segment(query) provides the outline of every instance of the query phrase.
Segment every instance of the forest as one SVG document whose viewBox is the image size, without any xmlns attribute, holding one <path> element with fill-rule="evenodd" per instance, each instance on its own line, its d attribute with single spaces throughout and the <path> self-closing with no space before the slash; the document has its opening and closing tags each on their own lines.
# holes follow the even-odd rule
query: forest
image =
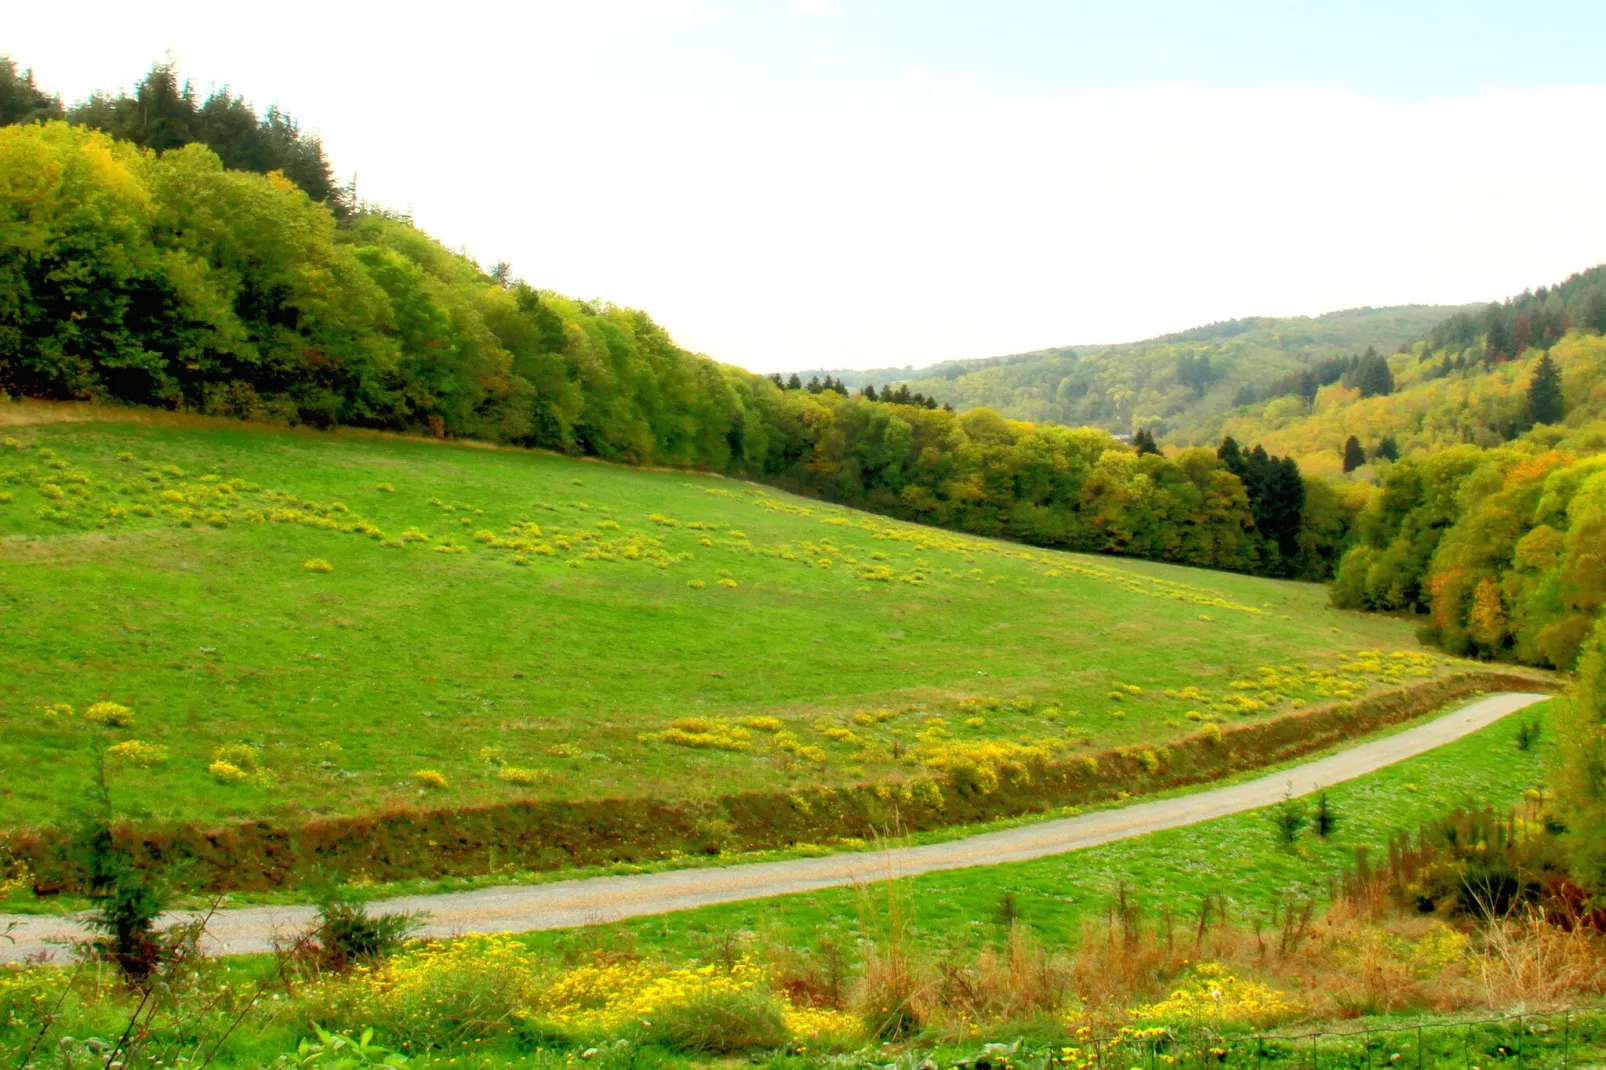
<svg viewBox="0 0 1606 1070">
<path fill-rule="evenodd" d="M 834 375 L 853 388 L 868 384 L 905 386 L 960 409 L 986 406 L 1012 418 L 1077 426 L 1099 426 L 1122 435 L 1144 430 L 1181 446 L 1215 443 L 1222 433 L 1209 423 L 1237 407 L 1283 394 L 1283 385 L 1312 370 L 1342 364 L 1327 382 L 1336 380 L 1368 349 L 1386 354 L 1434 329 L 1454 308 L 1408 306 L 1335 312 L 1312 318 L 1249 318 L 1213 324 L 1141 342 L 1116 345 L 1063 347 L 988 359 L 949 361 L 924 368 L 882 369 L 865 372 L 806 371 L 801 376 Z"/>
</svg>

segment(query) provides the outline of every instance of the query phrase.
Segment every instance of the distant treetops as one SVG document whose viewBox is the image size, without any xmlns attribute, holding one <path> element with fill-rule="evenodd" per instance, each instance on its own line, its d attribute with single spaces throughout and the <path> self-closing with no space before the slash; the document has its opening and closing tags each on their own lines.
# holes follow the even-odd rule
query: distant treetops
<svg viewBox="0 0 1606 1070">
<path fill-rule="evenodd" d="M 868 401 L 908 405 L 934 410 L 940 406 L 935 399 L 918 392 L 912 392 L 906 383 L 895 388 L 888 386 L 878 393 L 873 383 L 864 386 L 858 395 Z M 844 397 L 851 396 L 851 390 L 842 380 L 834 378 L 828 374 L 823 379 L 814 375 L 805 385 L 796 372 L 783 379 L 779 373 L 774 373 L 769 378 L 781 390 L 805 390 L 816 395 L 829 390 Z M 952 405 L 942 405 L 946 411 L 954 412 Z"/>
</svg>

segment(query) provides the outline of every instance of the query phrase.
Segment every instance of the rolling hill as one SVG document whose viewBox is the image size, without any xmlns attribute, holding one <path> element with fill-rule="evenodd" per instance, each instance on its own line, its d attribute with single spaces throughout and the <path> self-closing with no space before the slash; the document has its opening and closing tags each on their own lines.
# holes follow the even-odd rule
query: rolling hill
<svg viewBox="0 0 1606 1070">
<path fill-rule="evenodd" d="M 1422 336 L 1460 309 L 1448 306 L 1400 306 L 1346 310 L 1315 317 L 1258 317 L 1226 321 L 1130 344 L 1061 347 L 985 359 L 949 361 L 921 368 L 800 372 L 802 380 L 829 374 L 856 388 L 897 382 L 962 410 L 985 406 L 1013 419 L 1097 427 L 1124 434 L 1146 426 L 1159 436 L 1196 427 L 1247 398 L 1258 398 L 1282 377 L 1328 358 L 1348 356 L 1372 348 L 1387 352 Z"/>
</svg>

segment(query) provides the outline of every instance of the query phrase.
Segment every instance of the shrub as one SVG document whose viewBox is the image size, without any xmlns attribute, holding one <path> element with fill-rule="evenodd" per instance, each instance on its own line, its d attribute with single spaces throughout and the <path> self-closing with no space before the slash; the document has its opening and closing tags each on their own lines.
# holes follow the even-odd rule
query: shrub
<svg viewBox="0 0 1606 1070">
<path fill-rule="evenodd" d="M 1274 809 L 1271 818 L 1274 829 L 1280 842 L 1286 845 L 1292 845 L 1309 822 L 1309 817 L 1304 803 L 1301 799 L 1288 798 Z"/>
<path fill-rule="evenodd" d="M 331 885 L 319 891 L 318 900 L 318 919 L 308 935 L 316 943 L 321 965 L 340 972 L 354 965 L 367 965 L 388 958 L 400 950 L 408 936 L 421 926 L 425 916 L 407 913 L 373 916 L 368 913 L 366 904 L 352 897 L 337 886 Z"/>
<path fill-rule="evenodd" d="M 1524 717 L 1519 721 L 1514 741 L 1516 748 L 1520 751 L 1529 751 L 1541 737 L 1541 725 L 1537 720 Z"/>
<path fill-rule="evenodd" d="M 136 740 L 129 740 L 108 748 L 107 755 L 110 759 L 139 768 L 147 769 L 167 761 L 170 754 L 167 747 Z"/>
<path fill-rule="evenodd" d="M 320 558 L 313 558 L 304 562 L 303 567 L 306 571 L 318 573 L 329 573 L 334 570 L 332 564 L 325 560 Z"/>
<path fill-rule="evenodd" d="M 1338 824 L 1338 817 L 1329 804 L 1329 798 L 1327 792 L 1322 792 L 1319 798 L 1314 817 L 1314 828 L 1319 838 L 1326 841 L 1336 829 Z"/>
<path fill-rule="evenodd" d="M 551 774 L 544 770 L 539 769 L 504 766 L 497 771 L 497 778 L 507 783 L 523 786 L 530 786 L 551 778 Z"/>
<path fill-rule="evenodd" d="M 212 762 L 229 764 L 243 771 L 250 771 L 256 769 L 256 748 L 246 743 L 230 743 L 217 748 L 212 755 Z"/>
<path fill-rule="evenodd" d="M 207 770 L 210 776 L 217 782 L 221 784 L 235 784 L 246 780 L 248 775 L 246 771 L 227 761 L 214 761 L 209 765 Z"/>
<path fill-rule="evenodd" d="M 778 718 L 767 716 L 749 716 L 741 719 L 740 724 L 746 728 L 769 733 L 778 733 L 784 728 L 783 722 Z"/>
<path fill-rule="evenodd" d="M 424 790 L 439 790 L 448 788 L 448 782 L 444 775 L 435 769 L 422 769 L 414 771 L 410 778 Z"/>
<path fill-rule="evenodd" d="M 89 707 L 84 714 L 84 719 L 92 723 L 108 727 L 131 727 L 135 719 L 133 713 L 129 708 L 113 702 L 97 702 Z"/>
<path fill-rule="evenodd" d="M 725 577 L 727 578 L 721 578 L 718 582 L 720 586 L 733 589 L 738 587 L 739 585 L 737 581 L 731 578 Z"/>
<path fill-rule="evenodd" d="M 383 493 L 394 493 L 394 488 L 391 484 L 385 483 L 376 484 L 376 490 Z"/>
</svg>

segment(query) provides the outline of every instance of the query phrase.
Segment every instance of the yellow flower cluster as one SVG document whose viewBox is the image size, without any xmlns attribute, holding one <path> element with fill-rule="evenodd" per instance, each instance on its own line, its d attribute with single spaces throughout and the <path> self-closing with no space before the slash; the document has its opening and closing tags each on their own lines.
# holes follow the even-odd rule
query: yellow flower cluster
<svg viewBox="0 0 1606 1070">
<path fill-rule="evenodd" d="M 1025 744 L 1007 740 L 962 741 L 945 739 L 928 728 L 914 752 L 916 759 L 927 768 L 940 773 L 961 793 L 989 794 L 997 790 L 1003 781 L 1017 787 L 1031 783 L 1034 769 L 1039 769 L 1050 761 L 1053 752 L 1047 745 Z"/>
<path fill-rule="evenodd" d="M 1132 1009 L 1129 1013 L 1139 1020 L 1172 1022 L 1191 1021 L 1235 1022 L 1266 1024 L 1302 1013 L 1302 1007 L 1285 993 L 1258 982 L 1241 980 L 1219 963 L 1205 962 L 1195 967 L 1186 981 L 1165 1000 Z"/>
<path fill-rule="evenodd" d="M 110 747 L 107 751 L 108 758 L 121 763 L 144 769 L 151 768 L 168 760 L 169 752 L 168 747 L 137 740 L 129 740 Z"/>
<path fill-rule="evenodd" d="M 673 721 L 667 729 L 657 732 L 640 733 L 637 740 L 696 749 L 708 749 L 741 752 L 752 750 L 751 735 L 746 729 L 724 720 L 698 717 L 688 717 Z"/>
<path fill-rule="evenodd" d="M 134 715 L 128 707 L 112 702 L 97 702 L 89 707 L 83 715 L 85 720 L 95 724 L 110 727 L 128 727 L 134 724 Z"/>
</svg>

